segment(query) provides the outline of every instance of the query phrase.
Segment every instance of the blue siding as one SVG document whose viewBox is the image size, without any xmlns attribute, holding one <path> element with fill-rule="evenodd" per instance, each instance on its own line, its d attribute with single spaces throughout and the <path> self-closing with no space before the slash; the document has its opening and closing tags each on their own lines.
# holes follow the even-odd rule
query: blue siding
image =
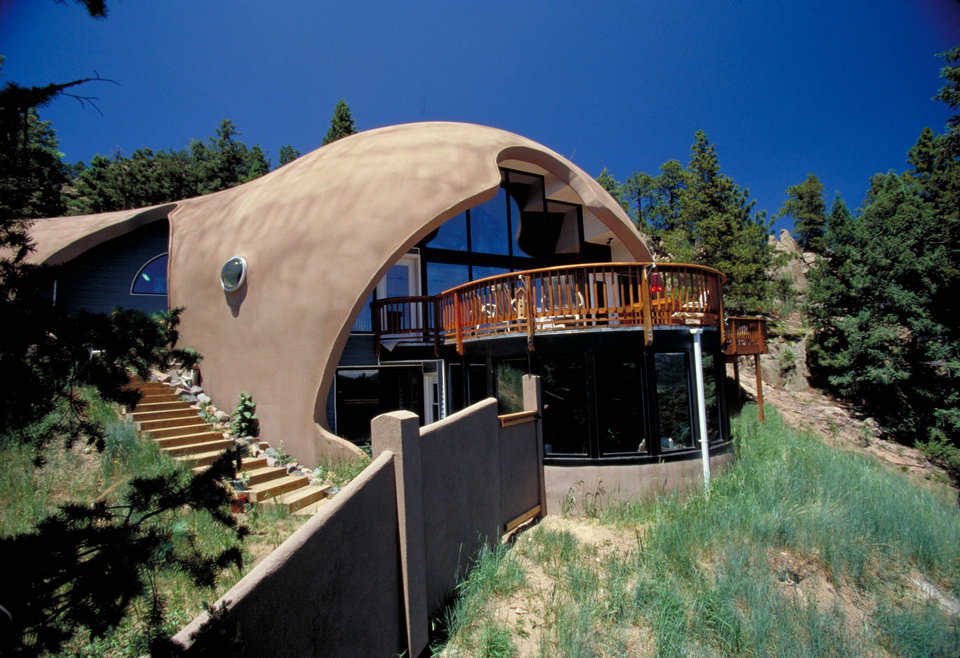
<svg viewBox="0 0 960 658">
<path fill-rule="evenodd" d="M 130 295 L 131 285 L 136 274 L 147 261 L 168 250 L 169 223 L 165 220 L 156 222 L 94 248 L 67 264 L 57 275 L 57 304 L 70 312 L 85 311 L 108 313 L 119 307 L 153 312 L 167 310 L 167 295 Z"/>
</svg>

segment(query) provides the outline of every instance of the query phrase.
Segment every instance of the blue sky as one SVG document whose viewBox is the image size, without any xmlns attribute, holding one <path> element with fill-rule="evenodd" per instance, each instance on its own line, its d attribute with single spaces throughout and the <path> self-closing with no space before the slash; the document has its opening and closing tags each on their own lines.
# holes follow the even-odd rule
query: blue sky
<svg viewBox="0 0 960 658">
<path fill-rule="evenodd" d="M 674 0 L 670 2 L 568 2 L 564 1 L 359 3 L 172 0 L 108 0 L 109 18 L 92 20 L 79 5 L 42 0 L 0 0 L 0 53 L 7 55 L 0 83 L 42 84 L 100 73 L 121 83 L 89 85 L 84 92 L 98 96 L 103 116 L 64 97 L 40 112 L 53 122 L 68 161 L 139 148 L 179 148 L 212 134 L 221 118 L 232 118 L 248 144 L 261 143 L 275 164 L 280 146 L 289 143 L 305 153 L 321 145 L 336 100 L 346 98 L 359 129 L 422 120 L 457 120 L 492 125 L 530 137 L 565 155 L 595 176 L 605 166 L 620 180 L 634 171 L 653 173 L 667 159 L 687 160 L 694 132 L 702 128 L 717 148 L 723 170 L 752 192 L 758 207 L 776 213 L 787 187 L 815 172 L 831 197 L 838 191 L 852 208 L 860 205 L 870 174 L 905 167 L 905 155 L 925 125 L 941 131 L 950 111 L 934 100 L 941 62 L 934 54 L 960 42 L 960 4 L 953 0 L 815 2 Z"/>
</svg>

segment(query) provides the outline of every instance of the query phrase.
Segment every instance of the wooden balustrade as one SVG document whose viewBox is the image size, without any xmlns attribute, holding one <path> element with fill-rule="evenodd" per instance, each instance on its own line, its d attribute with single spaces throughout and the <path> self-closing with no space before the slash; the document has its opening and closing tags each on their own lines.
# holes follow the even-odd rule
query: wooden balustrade
<svg viewBox="0 0 960 658">
<path fill-rule="evenodd" d="M 736 355 L 767 354 L 766 327 L 766 319 L 761 317 L 731 316 L 726 319 L 726 334 L 728 341 L 725 347 L 725 354 L 731 356 Z"/>
<path fill-rule="evenodd" d="M 419 343 L 434 344 L 438 350 L 440 342 L 440 334 L 437 329 L 438 325 L 439 296 L 411 296 L 407 297 L 393 297 L 374 301 L 372 305 L 372 322 L 378 356 L 381 345 L 385 343 Z"/>
<path fill-rule="evenodd" d="M 532 350 L 535 335 L 550 332 L 600 329 L 644 328 L 644 343 L 652 341 L 652 327 L 665 325 L 718 326 L 723 315 L 722 296 L 723 274 L 706 266 L 667 263 L 655 265 L 648 263 L 602 263 L 597 264 L 562 266 L 515 272 L 469 282 L 432 297 L 390 298 L 373 302 L 374 330 L 379 344 L 383 341 L 437 343 L 452 340 L 461 352 L 464 340 L 511 334 L 525 335 Z"/>
</svg>

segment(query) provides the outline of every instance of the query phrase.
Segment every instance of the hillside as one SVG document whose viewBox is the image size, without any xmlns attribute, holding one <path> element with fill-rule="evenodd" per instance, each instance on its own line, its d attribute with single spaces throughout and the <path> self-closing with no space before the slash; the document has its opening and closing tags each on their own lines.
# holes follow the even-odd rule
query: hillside
<svg viewBox="0 0 960 658">
<path fill-rule="evenodd" d="M 598 509 L 580 504 L 578 518 L 551 517 L 496 552 L 483 556 L 462 586 L 460 599 L 444 615 L 450 637 L 435 647 L 446 655 L 904 655 L 957 655 L 960 650 L 957 616 L 960 611 L 960 528 L 953 491 L 942 485 L 918 486 L 910 477 L 873 457 L 838 449 L 813 434 L 792 430 L 771 406 L 765 424 L 757 423 L 755 406 L 749 404 L 734 422 L 738 459 L 728 471 L 714 480 L 712 492 Z"/>
</svg>

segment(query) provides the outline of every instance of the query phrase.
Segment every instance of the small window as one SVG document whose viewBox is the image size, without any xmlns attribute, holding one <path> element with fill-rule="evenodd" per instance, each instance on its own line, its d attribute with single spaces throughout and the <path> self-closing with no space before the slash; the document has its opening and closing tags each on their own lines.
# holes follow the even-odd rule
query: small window
<svg viewBox="0 0 960 658">
<path fill-rule="evenodd" d="M 244 283 L 247 270 L 247 264 L 245 259 L 241 256 L 235 256 L 227 261 L 222 267 L 220 275 L 220 282 L 222 287 L 225 292 L 233 292 L 239 289 Z"/>
<path fill-rule="evenodd" d="M 168 253 L 163 253 L 153 258 L 141 267 L 134 278 L 131 288 L 131 294 L 156 295 L 167 295 L 167 273 Z"/>
</svg>

